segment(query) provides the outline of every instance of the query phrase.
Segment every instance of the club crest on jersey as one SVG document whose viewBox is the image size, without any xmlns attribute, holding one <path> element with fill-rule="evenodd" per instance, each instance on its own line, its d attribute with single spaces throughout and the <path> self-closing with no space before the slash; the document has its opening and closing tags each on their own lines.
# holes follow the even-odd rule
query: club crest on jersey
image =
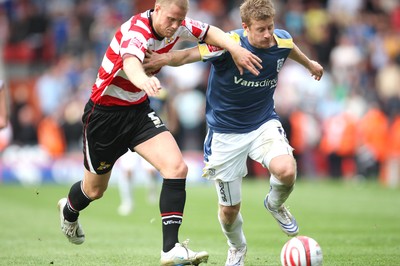
<svg viewBox="0 0 400 266">
<path fill-rule="evenodd" d="M 215 174 L 216 170 L 214 168 L 210 168 L 207 170 L 207 174 L 210 176 L 215 176 Z"/>
<path fill-rule="evenodd" d="M 170 44 L 171 43 L 176 39 L 173 37 L 169 38 L 166 38 L 165 40 L 166 44 Z"/>
<path fill-rule="evenodd" d="M 130 44 L 128 45 L 132 45 L 140 49 L 143 45 L 142 42 L 137 38 L 135 37 L 131 39 L 126 42 L 123 42 L 121 46 L 123 48 L 127 48 L 128 46 L 127 42 L 128 43 Z"/>
<path fill-rule="evenodd" d="M 279 59 L 277 61 L 277 67 L 276 71 L 279 73 L 283 66 L 284 62 L 285 59 L 283 58 Z"/>
<path fill-rule="evenodd" d="M 111 166 L 111 164 L 107 164 L 106 162 L 100 162 L 100 166 L 96 169 L 100 171 L 105 170 Z"/>
</svg>

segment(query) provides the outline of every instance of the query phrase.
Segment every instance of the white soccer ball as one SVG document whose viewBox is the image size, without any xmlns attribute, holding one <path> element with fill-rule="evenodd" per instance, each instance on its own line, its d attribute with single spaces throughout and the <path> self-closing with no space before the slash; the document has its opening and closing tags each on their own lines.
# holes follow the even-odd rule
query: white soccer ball
<svg viewBox="0 0 400 266">
<path fill-rule="evenodd" d="M 281 251 L 281 262 L 282 266 L 321 266 L 323 261 L 323 256 L 321 248 L 317 242 L 313 239 L 309 237 L 305 236 L 298 236 L 292 238 L 286 242 Z"/>
</svg>

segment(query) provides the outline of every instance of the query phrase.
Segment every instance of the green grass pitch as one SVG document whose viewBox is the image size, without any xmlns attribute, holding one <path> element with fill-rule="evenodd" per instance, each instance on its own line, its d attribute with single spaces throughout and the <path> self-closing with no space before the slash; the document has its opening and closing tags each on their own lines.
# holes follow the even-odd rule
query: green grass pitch
<svg viewBox="0 0 400 266">
<path fill-rule="evenodd" d="M 161 247 L 161 224 L 158 206 L 149 204 L 146 199 L 146 188 L 136 188 L 135 193 L 136 206 L 133 214 L 127 217 L 121 217 L 116 212 L 119 202 L 118 190 L 111 186 L 102 200 L 94 202 L 81 215 L 80 219 L 86 234 L 86 242 L 79 246 L 71 245 L 60 231 L 58 214 L 56 206 L 58 199 L 66 195 L 70 187 L 47 185 L 36 187 L 26 187 L 15 185 L 0 185 L 0 265 L 140 265 L 158 265 Z M 400 191 L 396 189 L 389 189 L 372 182 L 345 182 L 321 180 L 298 180 L 296 187 L 287 203 L 299 223 L 301 235 L 307 235 L 317 240 L 323 251 L 325 266 L 334 265 L 390 265 L 400 265 Z M 243 199 L 242 212 L 244 219 L 244 228 L 248 244 L 248 251 L 246 262 L 248 266 L 280 265 L 280 249 L 289 238 L 282 233 L 274 219 L 263 209 L 263 199 L 269 186 L 267 181 L 247 181 L 243 186 Z M 180 232 L 180 240 L 190 239 L 190 248 L 194 250 L 206 250 L 211 254 L 207 265 L 222 266 L 225 262 L 227 250 L 226 240 L 221 231 L 217 219 L 216 194 L 212 185 L 201 185 L 195 186 L 190 183 L 187 187 L 187 200 L 184 219 Z"/>
</svg>

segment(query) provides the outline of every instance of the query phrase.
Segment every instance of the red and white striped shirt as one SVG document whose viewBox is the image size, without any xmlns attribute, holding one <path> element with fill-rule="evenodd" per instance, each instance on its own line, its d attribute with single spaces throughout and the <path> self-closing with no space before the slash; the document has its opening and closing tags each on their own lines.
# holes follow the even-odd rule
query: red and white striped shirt
<svg viewBox="0 0 400 266">
<path fill-rule="evenodd" d="M 196 42 L 201 41 L 205 38 L 209 28 L 208 24 L 188 18 L 185 19 L 172 37 L 168 38 L 158 39 L 152 28 L 150 15 L 153 10 L 151 10 L 135 15 L 123 24 L 121 26 L 114 36 L 106 52 L 99 69 L 96 81 L 92 89 L 91 100 L 96 104 L 108 106 L 126 106 L 138 104 L 147 99 L 147 94 L 132 84 L 123 69 L 123 55 L 128 54 L 134 55 L 143 62 L 147 50 L 155 51 L 159 53 L 165 53 L 171 50 L 177 42 L 183 40 Z"/>
</svg>

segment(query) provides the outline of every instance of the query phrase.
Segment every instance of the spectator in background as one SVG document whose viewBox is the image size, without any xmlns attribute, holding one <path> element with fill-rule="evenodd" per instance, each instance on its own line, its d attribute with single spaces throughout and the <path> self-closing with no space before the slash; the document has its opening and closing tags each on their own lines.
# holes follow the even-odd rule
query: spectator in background
<svg viewBox="0 0 400 266">
<path fill-rule="evenodd" d="M 9 117 L 8 112 L 7 100 L 7 96 L 5 88 L 4 82 L 1 78 L 0 81 L 0 130 L 6 127 L 7 126 Z"/>
<path fill-rule="evenodd" d="M 53 158 L 58 158 L 65 154 L 66 148 L 66 143 L 64 133 L 58 122 L 59 121 L 56 117 L 52 116 L 47 116 L 42 118 L 39 123 L 37 128 L 38 144 Z"/>
<path fill-rule="evenodd" d="M 390 118 L 394 118 L 398 114 L 400 113 L 400 54 L 395 58 L 389 57 L 388 63 L 378 70 L 376 78 L 376 85 L 377 93 L 382 102 L 384 109 Z"/>
<path fill-rule="evenodd" d="M 397 114 L 394 118 L 392 122 L 388 131 L 388 138 L 386 143 L 388 143 L 387 147 L 388 147 L 387 156 L 385 160 L 380 169 L 380 174 L 379 172 L 380 180 L 382 183 L 391 187 L 398 187 L 400 184 L 400 114 Z"/>
<path fill-rule="evenodd" d="M 388 147 L 392 144 L 387 142 L 389 135 L 389 121 L 387 115 L 383 112 L 378 103 L 374 102 L 371 102 L 367 111 L 365 114 L 357 124 L 357 139 L 358 141 L 357 156 L 358 174 L 366 178 L 376 178 L 381 170 L 382 163 L 387 159 Z"/>
<path fill-rule="evenodd" d="M 65 136 L 66 148 L 69 151 L 76 151 L 82 149 L 82 127 L 81 114 L 82 106 L 81 102 L 74 98 L 73 100 L 66 104 L 63 111 L 62 117 L 59 122 L 64 136 Z"/>
<path fill-rule="evenodd" d="M 356 149 L 356 120 L 352 115 L 346 112 L 340 112 L 324 121 L 323 130 L 320 146 L 321 151 L 327 156 L 328 164 L 328 173 L 330 177 L 336 178 L 340 178 L 344 176 L 351 177 L 354 175 L 354 169 L 348 169 L 348 161 L 353 158 L 354 158 Z"/>
<path fill-rule="evenodd" d="M 288 139 L 294 149 L 293 153 L 296 159 L 298 171 L 298 176 L 303 177 L 316 177 L 318 172 L 317 167 L 316 159 L 314 158 L 316 155 L 316 148 L 321 137 L 321 132 L 315 117 L 310 112 L 306 110 L 301 110 L 307 108 L 298 108 L 293 110 L 288 118 L 291 130 L 291 133 L 288 137 Z M 287 131 L 285 125 L 283 124 L 285 131 Z M 279 109 L 278 112 L 280 114 Z"/>
<path fill-rule="evenodd" d="M 3 52 L 4 46 L 9 34 L 8 21 L 6 15 L 5 9 L 0 5 L 0 129 L 4 128 L 8 125 L 9 117 L 9 112 L 8 108 L 9 108 L 8 94 L 6 90 L 5 77 L 5 71 L 3 59 Z"/>
<path fill-rule="evenodd" d="M 10 112 L 10 119 L 12 127 L 13 135 L 13 143 L 21 146 L 26 145 L 38 145 L 37 134 L 37 122 L 36 113 L 30 101 L 29 96 L 29 88 L 27 84 L 19 84 L 14 90 L 12 94 L 13 102 Z"/>
<path fill-rule="evenodd" d="M 52 66 L 43 73 L 37 80 L 35 89 L 38 97 L 39 104 L 40 110 L 43 116 L 55 115 L 60 112 L 62 106 L 67 102 L 68 97 L 72 92 L 72 88 L 71 83 L 67 75 L 68 65 L 68 61 L 67 57 L 62 57 L 56 64 Z"/>
<path fill-rule="evenodd" d="M 342 34 L 339 39 L 339 42 L 337 46 L 335 46 L 331 52 L 330 58 L 332 75 L 335 83 L 346 88 L 346 90 L 350 90 L 355 85 L 357 80 L 359 80 L 359 73 L 360 65 L 362 61 L 362 55 L 359 48 L 355 45 L 352 39 L 347 34 Z"/>
</svg>

